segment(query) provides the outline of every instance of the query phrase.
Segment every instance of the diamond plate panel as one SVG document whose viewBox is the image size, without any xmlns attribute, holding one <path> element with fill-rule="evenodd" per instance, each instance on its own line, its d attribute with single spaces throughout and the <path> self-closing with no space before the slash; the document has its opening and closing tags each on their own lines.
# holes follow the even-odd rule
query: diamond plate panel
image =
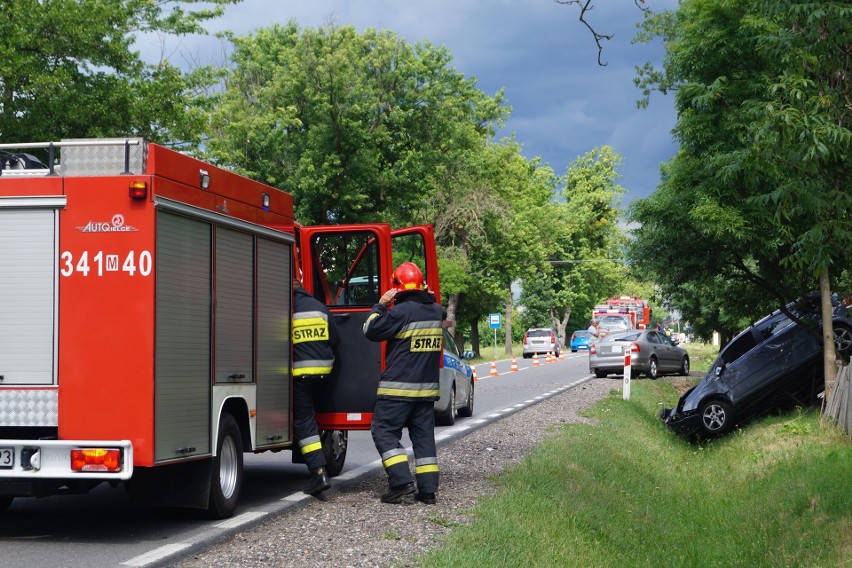
<svg viewBox="0 0 852 568">
<path fill-rule="evenodd" d="M 62 176 L 81 176 L 118 175 L 124 173 L 125 163 L 125 139 L 98 139 L 98 143 L 87 144 L 85 140 L 63 140 L 62 142 L 73 142 L 76 144 L 62 147 L 61 164 Z M 143 174 L 147 157 L 147 144 L 142 138 L 130 140 L 137 140 L 137 144 L 128 146 L 129 152 L 129 171 L 134 174 Z M 103 145 L 104 140 L 112 144 Z"/>
<path fill-rule="evenodd" d="M 25 390 L 17 389 L 0 389 L 0 426 L 58 426 L 58 391 L 54 389 Z"/>
</svg>

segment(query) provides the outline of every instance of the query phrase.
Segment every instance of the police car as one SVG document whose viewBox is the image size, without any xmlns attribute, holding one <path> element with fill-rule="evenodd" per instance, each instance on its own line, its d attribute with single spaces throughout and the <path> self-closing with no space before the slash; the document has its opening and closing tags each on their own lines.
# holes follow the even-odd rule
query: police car
<svg viewBox="0 0 852 568">
<path fill-rule="evenodd" d="M 444 328 L 443 355 L 443 365 L 440 371 L 440 399 L 435 402 L 436 425 L 454 425 L 456 415 L 463 417 L 469 417 L 473 415 L 474 395 L 474 384 L 472 368 L 465 362 L 465 357 L 460 353 L 450 333 Z"/>
</svg>

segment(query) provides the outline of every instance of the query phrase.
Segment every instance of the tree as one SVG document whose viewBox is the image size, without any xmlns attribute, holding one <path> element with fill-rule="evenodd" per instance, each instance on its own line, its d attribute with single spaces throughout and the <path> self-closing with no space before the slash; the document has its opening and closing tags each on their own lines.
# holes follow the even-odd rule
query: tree
<svg viewBox="0 0 852 568">
<path fill-rule="evenodd" d="M 475 80 L 465 78 L 448 65 L 452 59 L 448 51 L 425 42 L 411 46 L 389 31 L 367 30 L 360 35 L 352 26 L 302 29 L 293 21 L 284 26 L 274 25 L 244 37 L 228 36 L 234 44 L 233 65 L 224 93 L 216 100 L 206 152 L 219 163 L 293 194 L 298 221 L 308 224 L 350 222 L 383 219 L 397 225 L 422 218 L 437 191 L 434 172 L 477 146 L 494 131 L 505 113 L 500 92 L 491 98 L 475 88 Z"/>
<path fill-rule="evenodd" d="M 97 0 L 18 0 L 4 3 L 0 23 L 0 53 L 3 63 L 0 73 L 0 139 L 11 142 L 77 137 L 142 136 L 155 141 L 195 140 L 202 124 L 203 113 L 194 106 L 198 88 L 215 80 L 210 68 L 201 68 L 187 75 L 164 61 L 147 65 L 132 48 L 135 34 L 146 32 L 173 34 L 204 33 L 202 22 L 222 14 L 225 6 L 240 0 L 213 0 L 203 2 L 204 8 L 195 7 L 202 0 L 181 0 L 170 2 L 153 2 L 149 0 L 123 0 L 105 3 Z"/>
<path fill-rule="evenodd" d="M 675 90 L 678 113 L 676 133 L 682 148 L 668 166 L 667 176 L 658 192 L 632 209 L 632 220 L 641 223 L 630 257 L 664 278 L 663 285 L 672 296 L 681 289 L 708 290 L 707 299 L 720 305 L 720 312 L 742 313 L 743 301 L 769 295 L 779 307 L 819 283 L 822 295 L 826 382 L 834 377 L 834 356 L 829 309 L 830 274 L 848 270 L 850 263 L 847 252 L 852 242 L 852 200 L 847 185 L 852 144 L 849 76 L 852 47 L 852 6 L 844 2 L 705 0 L 684 0 L 678 10 L 646 19 L 644 39 L 659 35 L 666 40 L 667 54 L 663 71 L 644 67 L 637 82 L 649 94 L 652 89 Z M 685 239 L 663 242 L 653 215 L 664 210 L 680 219 Z M 705 284 L 719 275 L 740 292 L 715 298 Z M 705 253 L 698 259 L 687 254 L 690 250 Z M 745 304 L 758 308 L 762 302 Z M 653 248 L 656 259 L 647 256 Z"/>
</svg>

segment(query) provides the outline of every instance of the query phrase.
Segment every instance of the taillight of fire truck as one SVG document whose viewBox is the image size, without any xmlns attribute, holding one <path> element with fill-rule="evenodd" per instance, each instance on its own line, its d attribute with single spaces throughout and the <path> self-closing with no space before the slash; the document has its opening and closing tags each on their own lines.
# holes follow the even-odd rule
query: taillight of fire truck
<svg viewBox="0 0 852 568">
<path fill-rule="evenodd" d="M 83 448 L 71 450 L 71 467 L 72 471 L 88 472 L 95 472 L 99 471 L 108 472 L 114 472 L 121 471 L 122 467 L 121 450 L 113 448 Z"/>
</svg>

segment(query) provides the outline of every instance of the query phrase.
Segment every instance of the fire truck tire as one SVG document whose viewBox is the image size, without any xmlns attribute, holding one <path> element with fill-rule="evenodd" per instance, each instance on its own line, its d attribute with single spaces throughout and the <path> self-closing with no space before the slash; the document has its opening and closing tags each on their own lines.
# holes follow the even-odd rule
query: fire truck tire
<svg viewBox="0 0 852 568">
<path fill-rule="evenodd" d="M 224 413 L 220 419 L 216 455 L 213 459 L 213 465 L 211 475 L 211 485 L 208 512 L 212 518 L 221 519 L 230 517 L 234 513 L 239 497 L 243 481 L 243 455 L 242 440 L 239 428 L 232 414 Z"/>
<path fill-rule="evenodd" d="M 321 438 L 322 448 L 326 461 L 326 470 L 329 477 L 337 477 L 342 471 L 344 466 L 346 454 L 348 446 L 348 431 L 344 430 L 325 430 L 320 433 Z"/>
<path fill-rule="evenodd" d="M 13 496 L 0 496 L 0 512 L 6 511 L 10 506 L 14 498 Z"/>
</svg>

